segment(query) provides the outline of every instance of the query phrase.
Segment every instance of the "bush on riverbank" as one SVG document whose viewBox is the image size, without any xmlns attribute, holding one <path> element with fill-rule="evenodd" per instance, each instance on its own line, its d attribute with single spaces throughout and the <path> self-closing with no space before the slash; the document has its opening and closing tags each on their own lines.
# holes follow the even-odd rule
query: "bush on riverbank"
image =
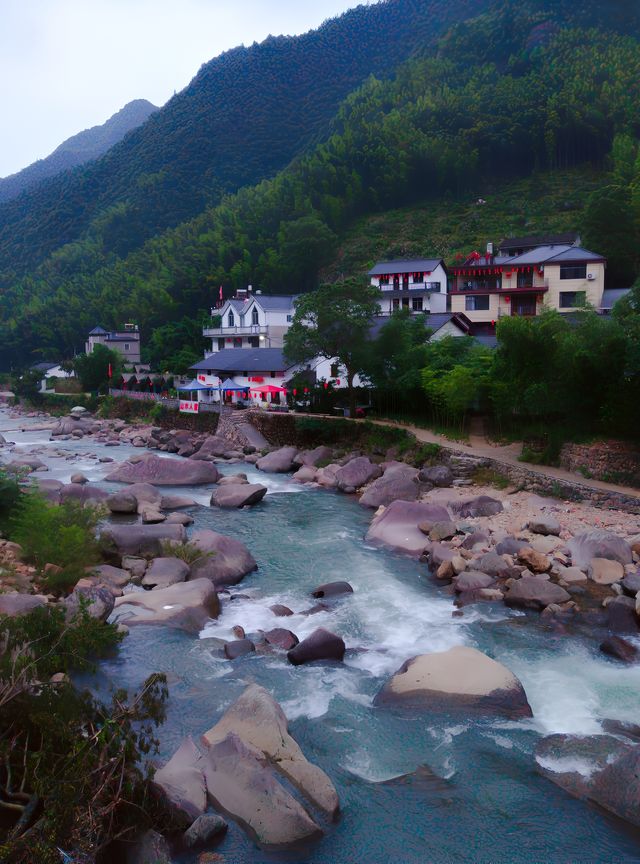
<svg viewBox="0 0 640 864">
<path fill-rule="evenodd" d="M 14 514 L 21 494 L 19 485 L 15 478 L 7 475 L 5 471 L 0 470 L 0 530 L 3 534 L 7 531 L 12 514 Z"/>
<path fill-rule="evenodd" d="M 102 509 L 94 507 L 84 507 L 76 501 L 68 501 L 58 505 L 49 504 L 38 492 L 21 495 L 14 508 L 14 514 L 10 521 L 11 538 L 22 547 L 24 559 L 33 564 L 43 573 L 46 564 L 52 564 L 62 568 L 62 572 L 54 572 L 44 577 L 46 587 L 53 591 L 71 589 L 84 573 L 86 567 L 95 564 L 100 560 L 99 547 L 96 537 L 96 527 L 102 516 Z"/>
<path fill-rule="evenodd" d="M 164 719 L 167 690 L 165 676 L 151 676 L 131 699 L 125 691 L 114 692 L 109 705 L 96 700 L 89 693 L 77 691 L 66 678 L 50 680 L 53 674 L 90 668 L 94 659 L 110 652 L 122 638 L 114 626 L 97 622 L 82 609 L 73 621 L 66 621 L 63 609 L 42 608 L 20 618 L 0 618 L 1 649 L 0 662 L 0 860 L 8 864 L 60 864 L 60 849 L 68 850 L 73 860 L 110 861 L 109 844 L 118 836 L 129 837 L 153 823 L 155 806 L 149 797 L 147 770 L 139 764 L 143 756 L 158 749 L 154 731 Z"/>
</svg>

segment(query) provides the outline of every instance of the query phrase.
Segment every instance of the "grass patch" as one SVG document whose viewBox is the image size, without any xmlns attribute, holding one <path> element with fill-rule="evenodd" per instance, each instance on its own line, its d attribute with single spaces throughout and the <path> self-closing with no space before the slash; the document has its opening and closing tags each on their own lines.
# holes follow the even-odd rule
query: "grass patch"
<svg viewBox="0 0 640 864">
<path fill-rule="evenodd" d="M 480 486 L 490 486 L 502 490 L 506 489 L 513 484 L 508 476 L 495 469 L 487 467 L 479 467 L 473 474 L 471 478 L 474 484 Z"/>
</svg>

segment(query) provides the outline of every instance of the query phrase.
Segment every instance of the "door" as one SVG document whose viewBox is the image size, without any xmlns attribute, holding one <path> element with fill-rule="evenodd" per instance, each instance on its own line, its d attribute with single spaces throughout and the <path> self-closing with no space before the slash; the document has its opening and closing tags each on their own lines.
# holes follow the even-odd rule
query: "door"
<svg viewBox="0 0 640 864">
<path fill-rule="evenodd" d="M 512 295 L 511 300 L 511 315 L 521 317 L 536 317 L 536 294 L 524 294 L 522 295 Z"/>
</svg>

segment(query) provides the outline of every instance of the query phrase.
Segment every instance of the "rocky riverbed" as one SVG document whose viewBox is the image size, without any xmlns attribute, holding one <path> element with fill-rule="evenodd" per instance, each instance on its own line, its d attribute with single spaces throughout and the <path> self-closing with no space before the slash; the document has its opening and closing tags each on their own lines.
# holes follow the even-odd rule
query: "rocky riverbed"
<svg viewBox="0 0 640 864">
<path fill-rule="evenodd" d="M 96 599 L 96 614 L 112 614 L 131 629 L 117 660 L 105 664 L 91 686 L 134 685 L 155 668 L 170 673 L 172 701 L 163 737 L 163 757 L 181 753 L 179 769 L 200 796 L 188 818 L 199 816 L 207 802 L 228 817 L 229 830 L 210 842 L 223 861 L 282 860 L 282 846 L 314 840 L 286 861 L 383 861 L 402 852 L 402 861 L 568 861 L 575 846 L 589 844 L 591 860 L 637 860 L 638 843 L 622 825 L 638 824 L 638 797 L 626 774 L 636 755 L 637 730 L 631 727 L 640 706 L 636 588 L 640 525 L 639 517 L 509 490 L 475 487 L 448 465 L 416 467 L 399 462 L 394 454 L 336 454 L 325 447 L 302 454 L 290 447 L 261 452 L 241 442 L 70 417 L 61 427 L 44 417 L 25 418 L 4 412 L 0 421 L 7 442 L 0 451 L 3 461 L 26 470 L 54 501 L 68 496 L 107 504 L 107 563 L 75 589 Z M 291 746 L 338 804 L 318 806 L 318 793 L 283 769 L 283 759 L 254 730 L 270 728 Z M 249 793 L 262 783 L 273 808 L 265 824 L 255 820 L 260 804 Z M 26 592 L 31 574 L 14 569 L 4 588 Z M 586 799 L 626 820 L 618 825 L 585 804 Z M 195 861 L 200 853 L 176 846 L 176 860 Z M 185 561 L 170 550 L 187 542 L 195 548 Z M 173 775 L 164 791 L 182 789 Z"/>
</svg>

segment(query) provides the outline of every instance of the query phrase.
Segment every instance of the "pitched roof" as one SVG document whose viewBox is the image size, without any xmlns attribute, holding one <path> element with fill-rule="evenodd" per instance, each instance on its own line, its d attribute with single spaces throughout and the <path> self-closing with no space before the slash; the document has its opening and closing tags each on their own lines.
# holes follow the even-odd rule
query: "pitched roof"
<svg viewBox="0 0 640 864">
<path fill-rule="evenodd" d="M 602 299 L 600 306 L 601 309 L 609 310 L 613 308 L 615 304 L 629 293 L 631 289 L 629 288 L 625 288 L 621 289 L 604 289 Z"/>
<path fill-rule="evenodd" d="M 31 368 L 35 371 L 41 371 L 45 372 L 49 370 L 58 366 L 60 364 L 49 362 L 44 361 L 32 365 Z"/>
<path fill-rule="evenodd" d="M 470 323 L 466 316 L 462 313 L 455 313 L 448 312 L 444 313 L 432 313 L 424 315 L 424 321 L 425 329 L 431 330 L 435 333 L 448 323 L 452 321 L 461 331 L 467 333 L 469 329 Z M 372 321 L 369 332 L 370 339 L 376 339 L 384 326 L 391 320 L 389 316 L 377 316 Z"/>
<path fill-rule="evenodd" d="M 238 373 L 244 371 L 252 372 L 283 371 L 294 365 L 285 360 L 282 350 L 277 348 L 261 348 L 235 349 L 231 348 L 222 350 L 199 362 L 190 368 L 194 370 L 202 371 Z"/>
<path fill-rule="evenodd" d="M 518 266 L 550 263 L 585 262 L 600 262 L 605 260 L 601 255 L 582 248 L 568 245 L 562 246 L 552 246 L 548 245 L 535 248 L 518 256 L 508 259 L 508 265 Z"/>
<path fill-rule="evenodd" d="M 418 259 L 396 260 L 385 262 L 379 262 L 369 271 L 368 276 L 390 275 L 408 272 L 433 272 L 444 261 L 440 258 L 438 259 Z"/>
<path fill-rule="evenodd" d="M 580 236 L 576 231 L 555 234 L 535 235 L 520 237 L 505 238 L 498 244 L 498 248 L 502 250 L 511 250 L 524 249 L 528 247 L 563 245 L 574 245 L 580 240 Z"/>
<path fill-rule="evenodd" d="M 101 326 L 97 326 L 91 331 L 90 331 L 89 335 L 106 335 L 107 331 L 103 328 Z"/>
<path fill-rule="evenodd" d="M 254 295 L 251 299 L 255 300 L 262 308 L 265 311 L 286 311 L 292 308 L 298 295 Z"/>
</svg>

